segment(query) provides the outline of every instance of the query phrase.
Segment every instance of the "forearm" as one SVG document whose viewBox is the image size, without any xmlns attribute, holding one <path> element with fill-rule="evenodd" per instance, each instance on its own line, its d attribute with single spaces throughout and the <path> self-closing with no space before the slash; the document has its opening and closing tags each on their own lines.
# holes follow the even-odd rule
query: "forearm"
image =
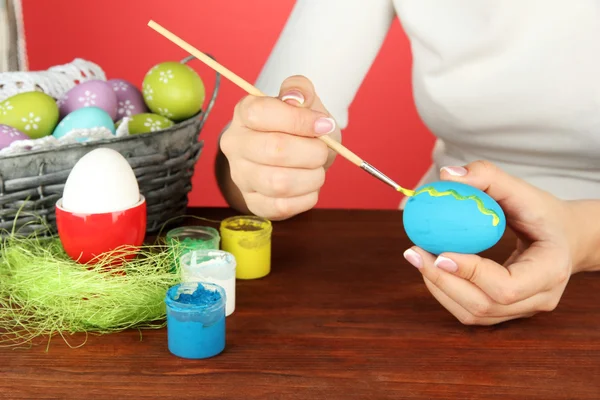
<svg viewBox="0 0 600 400">
<path fill-rule="evenodd" d="M 383 43 L 395 17 L 394 5 L 391 1 L 380 0 L 368 2 L 361 0 L 327 1 L 297 0 L 291 13 L 270 55 L 255 82 L 255 86 L 268 96 L 277 96 L 282 82 L 291 75 L 302 75 L 311 80 L 322 103 L 335 120 L 340 128 L 344 129 L 348 123 L 348 110 Z"/>
<path fill-rule="evenodd" d="M 597 223 L 600 219 L 600 200 L 582 200 L 568 202 L 572 213 L 573 230 L 576 243 L 573 248 L 575 248 L 573 272 L 583 272 L 600 271 L 600 224 Z"/>
<path fill-rule="evenodd" d="M 285 26 L 255 83 L 256 87 L 269 96 L 277 96 L 282 82 L 287 78 L 294 75 L 303 75 L 311 80 L 322 103 L 337 123 L 338 128 L 344 128 L 348 122 L 348 109 L 379 51 L 386 37 L 395 15 L 392 2 L 386 1 L 365 2 L 361 0 L 349 0 L 342 2 L 320 2 L 309 0 L 297 0 Z M 242 212 L 248 212 L 244 199 L 238 188 L 231 179 L 228 160 L 218 147 L 215 163 L 215 172 L 220 191 L 230 206 Z M 331 151 L 325 168 L 332 164 L 336 155 Z M 336 140 L 341 141 L 341 133 L 339 129 L 330 135 Z"/>
</svg>

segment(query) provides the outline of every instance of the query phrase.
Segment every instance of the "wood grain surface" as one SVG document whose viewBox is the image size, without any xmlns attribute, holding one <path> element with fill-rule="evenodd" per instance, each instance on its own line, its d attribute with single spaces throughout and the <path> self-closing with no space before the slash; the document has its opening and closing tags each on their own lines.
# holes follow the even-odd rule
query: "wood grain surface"
<svg viewBox="0 0 600 400">
<path fill-rule="evenodd" d="M 47 352 L 45 345 L 20 350 L 0 349 L 0 398 L 5 399 L 433 399 L 600 399 L 600 275 L 594 274 L 574 275 L 556 311 L 491 327 L 465 327 L 437 303 L 428 292 L 418 272 L 403 259 L 402 253 L 410 244 L 403 231 L 400 211 L 367 211 L 315 210 L 289 221 L 274 224 L 272 274 L 260 280 L 238 281 L 236 312 L 227 319 L 227 347 L 221 355 L 207 360 L 184 360 L 171 355 L 167 350 L 166 330 L 130 331 L 104 336 L 90 336 L 83 348 L 71 349 L 59 338 L 53 339 Z M 515 239 L 509 234 L 485 255 L 500 262 L 509 255 Z M 190 211 L 196 215 L 218 219 L 232 214 L 230 210 L 199 209 Z M 81 336 L 70 338 L 76 345 Z"/>
</svg>

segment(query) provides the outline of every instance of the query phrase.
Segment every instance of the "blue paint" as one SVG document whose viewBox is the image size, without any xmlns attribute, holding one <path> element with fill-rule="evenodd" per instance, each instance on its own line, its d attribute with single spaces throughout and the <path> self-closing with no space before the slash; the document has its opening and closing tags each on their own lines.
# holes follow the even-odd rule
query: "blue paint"
<svg viewBox="0 0 600 400">
<path fill-rule="evenodd" d="M 403 220 L 404 228 L 410 240 L 417 246 L 435 255 L 445 252 L 453 252 L 467 254 L 476 254 L 492 247 L 500 240 L 504 233 L 506 226 L 506 219 L 503 211 L 497 202 L 484 192 L 471 186 L 456 182 L 440 181 L 424 185 L 416 189 L 417 194 L 424 187 L 432 187 L 439 192 L 454 190 L 461 196 L 467 196 L 476 195 L 482 200 L 484 207 L 495 212 L 499 218 L 499 223 L 494 227 L 492 216 L 483 214 L 478 208 L 477 203 L 471 199 L 459 200 L 451 195 L 434 197 L 425 192 L 413 196 L 407 201 L 403 214 Z"/>
<path fill-rule="evenodd" d="M 216 304 L 221 300 L 221 296 L 218 291 L 213 291 L 205 289 L 202 285 L 199 285 L 195 291 L 191 294 L 187 293 L 181 293 L 177 300 L 181 304 L 191 304 L 203 307 L 207 307 Z"/>
<path fill-rule="evenodd" d="M 170 352 L 179 357 L 191 359 L 200 359 L 212 357 L 221 353 L 225 347 L 225 304 L 226 298 L 224 289 L 217 285 L 209 283 L 183 283 L 172 287 L 168 290 L 165 301 L 167 306 L 167 319 L 168 347 Z"/>
</svg>

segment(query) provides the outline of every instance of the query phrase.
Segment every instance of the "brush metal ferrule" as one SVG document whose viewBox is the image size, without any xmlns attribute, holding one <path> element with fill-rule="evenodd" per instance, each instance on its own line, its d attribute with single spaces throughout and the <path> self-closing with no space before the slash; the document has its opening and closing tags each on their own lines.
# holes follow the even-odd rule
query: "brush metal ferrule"
<svg viewBox="0 0 600 400">
<path fill-rule="evenodd" d="M 381 181 L 393 187 L 396 191 L 400 191 L 401 186 L 399 185 L 390 178 L 374 167 L 366 162 L 364 160 L 361 164 L 361 168 L 367 172 Z"/>
</svg>

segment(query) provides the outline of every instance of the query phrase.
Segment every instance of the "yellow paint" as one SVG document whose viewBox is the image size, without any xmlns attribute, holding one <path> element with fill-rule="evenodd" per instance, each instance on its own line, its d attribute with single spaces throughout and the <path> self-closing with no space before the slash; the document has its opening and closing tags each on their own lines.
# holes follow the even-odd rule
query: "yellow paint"
<svg viewBox="0 0 600 400">
<path fill-rule="evenodd" d="M 272 225 L 270 221 L 258 217 L 250 216 L 239 216 L 226 219 L 221 222 L 220 229 L 222 250 L 226 251 L 234 255 L 236 259 L 236 278 L 241 279 L 255 279 L 264 277 L 270 273 L 271 265 L 271 241 Z"/>
<path fill-rule="evenodd" d="M 407 189 L 400 187 L 398 187 L 397 190 L 398 191 L 405 195 L 410 197 L 415 195 L 415 191 Z"/>
<path fill-rule="evenodd" d="M 452 195 L 455 199 L 460 200 L 473 200 L 477 205 L 478 209 L 482 214 L 492 216 L 492 220 L 493 226 L 497 226 L 500 222 L 500 218 L 496 212 L 492 210 L 485 207 L 482 200 L 478 197 L 474 195 L 466 196 L 460 195 L 457 191 L 453 190 L 447 190 L 442 192 L 438 192 L 437 190 L 432 187 L 426 187 L 416 192 L 411 190 L 413 196 L 420 195 L 418 194 L 426 193 L 433 197 L 439 197 L 443 196 Z"/>
</svg>

